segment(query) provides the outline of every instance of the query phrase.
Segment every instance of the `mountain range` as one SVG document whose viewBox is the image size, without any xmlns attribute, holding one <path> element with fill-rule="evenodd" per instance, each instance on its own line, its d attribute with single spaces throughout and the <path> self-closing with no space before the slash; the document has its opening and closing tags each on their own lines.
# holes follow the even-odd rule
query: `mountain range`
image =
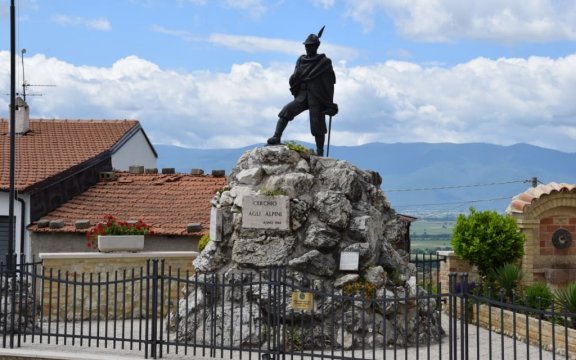
<svg viewBox="0 0 576 360">
<path fill-rule="evenodd" d="M 330 157 L 348 161 L 360 168 L 378 171 L 383 179 L 381 186 L 392 206 L 400 213 L 422 217 L 451 217 L 459 213 L 467 213 L 469 207 L 503 213 L 512 197 L 526 190 L 535 181 L 539 183 L 557 182 L 576 183 L 576 153 L 567 153 L 526 144 L 504 146 L 481 143 L 454 144 L 447 143 L 371 143 L 359 146 L 330 146 Z M 193 168 L 201 168 L 208 174 L 211 170 L 224 169 L 228 174 L 239 158 L 245 151 L 264 145 L 256 145 L 235 149 L 196 149 L 165 145 L 154 145 L 159 155 L 158 168 L 174 168 L 179 172 L 187 173 Z M 300 143 L 308 148 L 312 148 L 312 144 Z"/>
</svg>

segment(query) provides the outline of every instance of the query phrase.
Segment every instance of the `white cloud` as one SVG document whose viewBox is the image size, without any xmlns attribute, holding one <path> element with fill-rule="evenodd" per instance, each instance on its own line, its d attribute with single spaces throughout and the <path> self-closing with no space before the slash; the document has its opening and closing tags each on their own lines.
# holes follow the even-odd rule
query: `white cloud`
<svg viewBox="0 0 576 360">
<path fill-rule="evenodd" d="M 302 52 L 302 45 L 294 41 L 290 41 L 281 39 L 268 38 L 253 36 L 249 36 L 226 34 L 214 33 L 209 36 L 209 41 L 212 43 L 229 48 L 251 53 L 266 51 L 285 53 L 292 55 L 300 55 Z"/>
<path fill-rule="evenodd" d="M 152 26 L 152 31 L 179 38 L 185 41 L 207 41 L 216 45 L 222 46 L 227 48 L 249 53 L 270 52 L 285 53 L 296 57 L 304 53 L 304 48 L 301 41 L 292 41 L 283 39 L 260 37 L 256 36 L 215 33 L 209 35 L 208 39 L 204 39 L 187 31 L 168 29 L 157 25 Z M 321 46 L 321 52 L 324 51 L 329 54 L 334 61 L 347 61 L 352 60 L 358 57 L 358 53 L 355 49 L 347 47 L 329 44 L 323 42 Z"/>
<path fill-rule="evenodd" d="M 191 41 L 202 41 L 203 39 L 202 38 L 191 33 L 187 31 L 181 30 L 179 30 L 169 29 L 159 25 L 153 25 L 152 27 L 152 31 L 166 35 L 172 36 L 188 42 Z"/>
<path fill-rule="evenodd" d="M 452 67 L 423 66 L 403 61 L 392 61 L 371 66 L 354 67 L 336 66 L 337 80 L 335 101 L 339 104 L 340 112 L 333 120 L 332 145 L 351 145 L 373 142 L 483 142 L 507 145 L 522 142 L 576 153 L 576 104 L 572 98 L 576 90 L 576 54 L 558 59 L 535 57 L 524 59 L 505 58 L 494 60 L 480 58 Z M 27 58 L 27 77 L 37 83 L 57 85 L 43 90 L 44 96 L 29 99 L 33 116 L 71 118 L 139 119 L 153 142 L 204 148 L 237 147 L 263 142 L 273 132 L 277 114 L 283 105 L 291 99 L 287 81 L 294 64 L 277 64 L 266 67 L 254 62 L 234 65 L 226 72 L 199 71 L 187 73 L 165 70 L 146 60 L 133 56 L 120 59 L 110 67 L 75 66 L 57 59 L 35 55 Z M 306 112 L 290 123 L 284 138 L 312 142 Z M 9 52 L 0 52 L 0 87 L 9 89 Z M 0 102 L 3 118 L 7 113 L 6 96 Z"/>
<path fill-rule="evenodd" d="M 207 0 L 178 0 L 176 1 L 180 4 L 190 3 L 194 5 L 201 6 L 205 5 L 207 4 Z"/>
<path fill-rule="evenodd" d="M 103 18 L 94 19 L 90 19 L 78 16 L 58 15 L 53 17 L 53 21 L 59 24 L 67 26 L 80 26 L 95 30 L 103 31 L 107 31 L 111 30 L 111 23 L 107 19 Z"/>
<path fill-rule="evenodd" d="M 258 18 L 264 15 L 268 10 L 267 6 L 265 5 L 265 1 L 261 0 L 225 0 L 224 3 L 226 6 L 248 12 L 253 18 Z"/>
<path fill-rule="evenodd" d="M 209 41 L 215 44 L 242 51 L 251 53 L 255 52 L 268 51 L 284 53 L 296 56 L 303 54 L 304 48 L 301 41 L 292 41 L 281 39 L 239 35 L 223 34 L 213 34 L 209 36 Z M 357 51 L 351 48 L 328 44 L 323 42 L 321 46 L 322 51 L 329 53 L 332 58 L 336 60 L 350 60 L 356 58 L 358 55 Z"/>
<path fill-rule="evenodd" d="M 335 2 L 335 0 L 311 0 L 314 5 L 320 7 L 327 9 L 334 6 Z"/>
<path fill-rule="evenodd" d="M 400 48 L 397 48 L 386 51 L 386 53 L 389 58 L 395 59 L 408 60 L 412 58 L 413 57 L 412 53 L 408 50 Z"/>
<path fill-rule="evenodd" d="M 576 2 L 552 0 L 486 0 L 480 1 L 470 0 L 347 0 L 347 15 L 362 25 L 365 31 L 373 29 L 375 18 L 385 14 L 391 17 L 400 33 L 412 38 L 425 41 L 450 41 L 460 39 L 472 39 L 491 40 L 501 42 L 540 42 L 564 40 L 576 40 Z"/>
</svg>

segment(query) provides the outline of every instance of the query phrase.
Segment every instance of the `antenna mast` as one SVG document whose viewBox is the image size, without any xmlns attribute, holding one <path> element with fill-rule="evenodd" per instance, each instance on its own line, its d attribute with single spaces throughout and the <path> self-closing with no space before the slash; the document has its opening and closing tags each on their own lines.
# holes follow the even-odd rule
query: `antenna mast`
<svg viewBox="0 0 576 360">
<path fill-rule="evenodd" d="M 46 85 L 28 84 L 25 79 L 24 53 L 25 55 L 27 51 L 24 47 L 21 51 L 22 76 L 22 93 L 24 102 L 26 102 L 26 88 L 32 86 L 55 87 L 54 86 L 56 85 Z M 44 94 L 30 93 L 32 94 L 28 94 L 28 96 L 41 96 Z"/>
<path fill-rule="evenodd" d="M 21 55 L 22 71 L 22 86 L 23 96 L 23 100 L 26 101 L 26 87 L 27 87 L 25 79 L 25 75 L 24 58 L 24 54 L 26 53 L 26 49 L 24 47 L 21 51 Z"/>
</svg>

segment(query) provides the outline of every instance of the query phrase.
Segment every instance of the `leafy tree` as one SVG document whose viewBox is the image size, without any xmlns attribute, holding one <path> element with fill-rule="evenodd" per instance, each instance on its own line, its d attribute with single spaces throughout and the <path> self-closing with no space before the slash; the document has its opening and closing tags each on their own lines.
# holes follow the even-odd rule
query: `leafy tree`
<svg viewBox="0 0 576 360">
<path fill-rule="evenodd" d="M 451 239 L 452 247 L 456 255 L 476 266 L 483 277 L 491 270 L 496 269 L 506 264 L 515 262 L 523 257 L 525 237 L 520 231 L 515 220 L 510 215 L 501 215 L 493 211 L 477 211 L 471 207 L 469 216 L 459 215 Z"/>
</svg>

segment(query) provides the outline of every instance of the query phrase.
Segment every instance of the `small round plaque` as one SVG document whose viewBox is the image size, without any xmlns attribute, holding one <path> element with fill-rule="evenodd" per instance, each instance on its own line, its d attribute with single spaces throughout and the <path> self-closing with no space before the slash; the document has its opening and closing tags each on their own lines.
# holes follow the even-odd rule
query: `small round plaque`
<svg viewBox="0 0 576 360">
<path fill-rule="evenodd" d="M 570 247 L 572 241 L 572 237 L 569 231 L 565 229 L 557 229 L 552 235 L 552 242 L 555 247 L 559 249 L 565 249 L 569 247 Z"/>
</svg>

